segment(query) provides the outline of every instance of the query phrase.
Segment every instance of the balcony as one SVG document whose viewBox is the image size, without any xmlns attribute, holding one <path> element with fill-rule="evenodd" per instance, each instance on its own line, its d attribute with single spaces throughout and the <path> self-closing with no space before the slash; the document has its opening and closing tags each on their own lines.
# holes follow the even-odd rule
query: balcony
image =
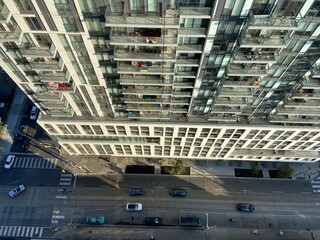
<svg viewBox="0 0 320 240">
<path fill-rule="evenodd" d="M 198 67 L 199 65 L 199 60 L 197 59 L 186 59 L 180 58 L 178 59 L 177 60 L 175 66 L 185 66 Z"/>
<path fill-rule="evenodd" d="M 222 107 L 215 106 L 211 109 L 211 113 L 220 113 L 233 114 L 237 114 L 241 113 L 241 109 L 240 108 L 236 108 L 232 109 L 234 108 Z"/>
<path fill-rule="evenodd" d="M 71 83 L 62 83 L 54 82 L 50 82 L 48 83 L 47 84 L 47 88 L 49 92 L 74 92 L 75 90 L 75 88 L 73 84 Z"/>
<path fill-rule="evenodd" d="M 259 88 L 260 80 L 258 79 L 253 79 L 249 78 L 251 79 L 246 79 L 235 81 L 230 80 L 232 81 L 227 80 L 224 82 L 222 87 L 231 87 L 252 88 Z"/>
<path fill-rule="evenodd" d="M 160 106 L 163 104 L 128 104 L 126 110 L 129 111 L 150 111 L 157 112 L 162 110 L 166 110 L 166 111 L 170 110 L 170 107 L 168 106 Z"/>
<path fill-rule="evenodd" d="M 116 50 L 114 54 L 114 60 L 119 61 L 141 61 L 160 62 L 164 62 L 162 61 L 169 62 L 175 62 L 175 54 L 165 53 L 144 52 L 132 52 L 120 50 Z"/>
<path fill-rule="evenodd" d="M 46 71 L 62 71 L 63 69 L 63 64 L 62 60 L 59 61 L 55 59 L 50 59 L 50 60 L 42 58 L 37 58 L 32 62 L 30 62 L 30 64 L 33 70 Z"/>
<path fill-rule="evenodd" d="M 307 101 L 303 99 L 296 99 L 294 100 L 288 101 L 283 105 L 285 108 L 289 108 L 293 107 L 298 108 L 302 108 L 304 109 L 309 108 L 311 109 L 320 108 L 320 101 L 316 100 L 307 100 Z"/>
<path fill-rule="evenodd" d="M 320 118 L 318 117 L 312 116 L 308 116 L 306 117 L 297 115 L 295 116 L 283 116 L 285 115 L 278 116 L 274 115 L 270 118 L 270 122 L 273 123 L 283 123 L 300 124 L 320 124 Z"/>
<path fill-rule="evenodd" d="M 247 106 L 247 105 L 246 101 L 241 99 L 242 100 L 237 101 L 233 100 L 216 100 L 214 104 L 214 106 L 237 106 L 242 107 Z"/>
<path fill-rule="evenodd" d="M 66 103 L 63 101 L 45 101 L 40 104 L 42 104 L 44 108 L 51 109 L 59 109 L 66 108 Z"/>
<path fill-rule="evenodd" d="M 188 80 L 190 81 L 180 81 L 176 80 L 174 83 L 174 89 L 188 89 L 192 88 L 193 90 L 194 85 L 194 81 L 190 80 L 192 81 Z"/>
<path fill-rule="evenodd" d="M 187 45 L 180 45 L 176 48 L 176 52 L 179 53 L 202 53 L 202 49 L 203 49 L 202 45 L 189 45 L 185 44 Z"/>
<path fill-rule="evenodd" d="M 35 47 L 21 48 L 22 55 L 23 57 L 40 58 L 54 58 L 57 52 L 55 47 L 52 43 L 51 47 L 45 46 L 39 47 Z"/>
<path fill-rule="evenodd" d="M 134 76 L 130 75 L 121 75 L 120 78 L 120 82 L 119 80 L 120 85 L 126 85 L 149 86 L 173 86 L 173 79 L 167 78 L 169 79 L 160 78 L 159 76 L 139 75 Z"/>
<path fill-rule="evenodd" d="M 129 110 L 128 114 L 128 118 L 131 119 L 145 119 L 152 120 L 150 119 L 161 120 L 169 120 L 170 118 L 170 113 L 169 111 L 151 112 L 145 112 L 141 111 L 137 112 L 130 112 Z"/>
<path fill-rule="evenodd" d="M 186 71 L 187 72 L 181 71 L 177 71 L 175 77 L 180 78 L 196 78 L 196 74 L 197 74 L 196 72 L 192 72 Z"/>
<path fill-rule="evenodd" d="M 211 17 L 211 13 L 212 9 L 211 8 L 203 7 L 196 7 L 198 8 L 191 7 L 193 8 L 187 7 L 181 7 L 179 13 L 180 17 L 187 18 L 193 18 L 210 19 Z"/>
<path fill-rule="evenodd" d="M 129 36 L 117 35 L 117 33 L 114 33 L 110 38 L 110 45 L 119 45 L 140 46 L 151 46 L 168 47 L 172 46 L 174 47 L 178 46 L 177 39 L 176 37 L 165 37 L 167 36 L 160 37 L 145 37 Z"/>
<path fill-rule="evenodd" d="M 20 38 L 21 38 L 23 34 L 21 30 L 17 27 L 16 28 L 14 32 L 0 32 L 0 42 L 20 42 Z"/>
<path fill-rule="evenodd" d="M 127 86 L 129 87 L 125 87 L 122 89 L 122 93 L 125 95 L 129 94 L 138 95 L 138 97 L 142 98 L 144 96 L 150 95 L 154 95 L 161 94 L 161 96 L 166 96 L 166 95 L 170 96 L 172 95 L 172 91 L 171 87 L 157 87 L 143 86 L 145 87 L 139 86 Z"/>
<path fill-rule="evenodd" d="M 240 97 L 249 98 L 253 96 L 253 92 L 248 89 L 244 89 L 236 88 L 238 89 L 226 88 L 221 88 L 221 91 L 220 91 L 218 96 L 221 97 Z"/>
<path fill-rule="evenodd" d="M 171 97 L 167 95 L 168 96 L 152 95 L 154 96 L 140 94 L 138 95 L 124 95 L 124 103 L 136 103 L 155 104 L 169 104 L 171 101 Z M 158 94 L 160 94 L 159 92 Z"/>
<path fill-rule="evenodd" d="M 315 78 L 320 78 L 320 66 L 315 66 L 311 68 L 312 77 Z"/>
<path fill-rule="evenodd" d="M 272 36 L 268 37 L 258 36 L 254 36 L 250 34 L 246 34 L 241 40 L 240 43 L 240 47 L 243 48 L 286 48 L 287 46 L 287 41 L 283 38 L 279 36 Z"/>
<path fill-rule="evenodd" d="M 265 69 L 266 66 L 258 64 L 243 64 L 242 66 L 238 65 L 232 64 L 229 69 L 227 75 L 228 76 L 255 76 L 260 77 L 267 76 L 267 69 Z"/>
<path fill-rule="evenodd" d="M 277 56 L 276 56 L 271 53 L 263 53 L 259 54 L 257 53 L 252 55 L 244 52 L 237 52 L 233 57 L 233 63 L 247 63 L 266 64 L 273 64 L 277 62 Z"/>
<path fill-rule="evenodd" d="M 180 97 L 189 98 L 187 97 L 191 98 L 192 92 L 190 89 L 185 89 L 185 91 L 181 90 L 183 91 L 174 90 L 172 94 L 173 97 L 175 97 L 182 98 Z"/>
<path fill-rule="evenodd" d="M 117 73 L 120 74 L 132 74 L 151 75 L 174 75 L 174 68 L 166 67 L 148 67 L 150 66 L 144 67 L 133 67 L 135 66 L 129 67 L 123 66 L 119 66 L 117 69 Z"/>
<path fill-rule="evenodd" d="M 201 38 L 201 37 L 205 38 L 206 37 L 207 29 L 205 28 L 182 28 L 178 30 L 178 36 L 181 37 L 197 37 Z"/>
<path fill-rule="evenodd" d="M 61 100 L 61 95 L 59 93 L 41 92 L 42 93 L 37 93 L 34 95 L 37 100 L 43 100 L 41 101 L 50 100 Z"/>
<path fill-rule="evenodd" d="M 70 75 L 65 73 L 66 72 L 49 73 L 45 73 L 43 72 L 39 74 L 42 83 L 43 82 L 55 82 L 66 83 L 70 81 Z"/>
<path fill-rule="evenodd" d="M 2 5 L 0 11 L 0 22 L 1 24 L 5 24 L 9 23 L 9 21 L 12 15 L 11 13 L 6 6 L 2 3 Z"/>
<path fill-rule="evenodd" d="M 211 113 L 208 117 L 208 121 L 226 122 L 235 122 L 233 123 L 237 122 L 237 119 L 235 114 L 225 113 Z"/>
<path fill-rule="evenodd" d="M 54 117 L 73 117 L 73 115 L 74 115 L 72 110 L 67 108 L 63 108 L 65 109 L 50 109 L 49 114 L 50 115 Z"/>
<path fill-rule="evenodd" d="M 105 16 L 106 20 L 105 26 L 108 27 L 138 27 L 159 28 L 178 28 L 180 27 L 179 22 L 179 18 L 177 17 L 165 17 L 167 18 L 160 17 L 156 17 L 158 16 L 153 17 L 146 15 L 140 16 L 142 17 L 136 16 L 133 15 L 135 14 L 131 14 L 131 16 L 121 16 L 107 15 Z"/>
<path fill-rule="evenodd" d="M 252 29 L 257 30 L 262 29 L 287 30 L 298 30 L 298 24 L 296 19 L 288 17 L 274 17 L 266 15 L 253 15 L 249 21 L 249 24 L 248 29 Z"/>
<path fill-rule="evenodd" d="M 278 108 L 277 111 L 277 115 L 292 115 L 297 116 L 295 115 L 310 116 L 319 116 L 320 114 L 320 110 L 316 109 L 311 110 L 313 111 L 308 110 L 304 110 L 300 108 Z"/>
</svg>

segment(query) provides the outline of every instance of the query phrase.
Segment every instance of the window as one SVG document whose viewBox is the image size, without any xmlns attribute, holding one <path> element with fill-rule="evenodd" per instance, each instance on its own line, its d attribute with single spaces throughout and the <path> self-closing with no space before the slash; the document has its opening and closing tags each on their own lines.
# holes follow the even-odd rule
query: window
<svg viewBox="0 0 320 240">
<path fill-rule="evenodd" d="M 36 17 L 26 17 L 24 18 L 28 25 L 31 31 L 32 30 L 45 30 L 41 27 L 40 23 Z"/>
<path fill-rule="evenodd" d="M 80 132 L 76 126 L 74 125 L 67 125 L 67 126 L 72 133 L 73 134 L 80 134 Z"/>
<path fill-rule="evenodd" d="M 71 134 L 69 130 L 67 129 L 65 125 L 59 124 L 56 126 L 65 134 Z"/>
<path fill-rule="evenodd" d="M 94 133 L 89 125 L 81 125 L 81 126 L 83 130 L 86 134 L 94 134 Z"/>
<path fill-rule="evenodd" d="M 14 0 L 14 2 L 21 13 L 33 13 L 32 6 L 31 8 L 32 4 L 30 0 Z"/>
</svg>

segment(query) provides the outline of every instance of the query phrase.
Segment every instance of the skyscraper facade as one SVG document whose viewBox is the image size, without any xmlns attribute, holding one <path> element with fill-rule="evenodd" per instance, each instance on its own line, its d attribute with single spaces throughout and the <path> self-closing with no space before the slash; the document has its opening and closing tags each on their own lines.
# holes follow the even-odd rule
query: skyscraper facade
<svg viewBox="0 0 320 240">
<path fill-rule="evenodd" d="M 242 160 L 311 162 L 319 160 L 320 140 L 320 37 L 320 0 L 314 0 L 0 0 L 0 65 L 41 111 L 38 122 L 70 155 L 101 155 L 135 157 Z"/>
</svg>

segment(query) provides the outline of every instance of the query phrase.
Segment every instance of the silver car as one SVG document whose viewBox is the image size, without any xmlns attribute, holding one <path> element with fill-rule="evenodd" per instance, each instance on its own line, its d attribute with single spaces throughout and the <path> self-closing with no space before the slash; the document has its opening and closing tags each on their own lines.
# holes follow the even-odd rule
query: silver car
<svg viewBox="0 0 320 240">
<path fill-rule="evenodd" d="M 22 184 L 14 188 L 8 193 L 9 197 L 13 198 L 14 197 L 25 190 L 25 186 Z"/>
<path fill-rule="evenodd" d="M 127 203 L 126 208 L 127 211 L 138 212 L 136 211 L 141 211 L 142 209 L 142 204 L 140 203 Z"/>
</svg>

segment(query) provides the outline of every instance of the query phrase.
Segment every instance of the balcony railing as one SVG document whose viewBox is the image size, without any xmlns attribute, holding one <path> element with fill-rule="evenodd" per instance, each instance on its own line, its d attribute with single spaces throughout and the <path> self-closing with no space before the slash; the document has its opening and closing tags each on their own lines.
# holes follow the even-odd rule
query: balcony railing
<svg viewBox="0 0 320 240">
<path fill-rule="evenodd" d="M 132 118 L 147 119 L 166 119 L 166 120 L 170 119 L 170 113 L 169 111 L 151 112 L 150 113 L 146 112 L 138 111 L 140 112 L 128 112 L 128 118 Z"/>
<path fill-rule="evenodd" d="M 234 67 L 236 68 L 230 68 L 227 74 L 229 76 L 267 76 L 267 69 L 263 69 L 247 68 L 242 69 L 240 68 Z"/>
<path fill-rule="evenodd" d="M 56 49 L 54 45 L 50 46 L 52 47 L 45 46 L 39 47 L 21 48 L 22 56 L 27 57 L 52 58 L 54 58 L 56 53 Z"/>
<path fill-rule="evenodd" d="M 287 45 L 287 41 L 279 36 L 271 37 L 266 37 L 256 36 L 258 37 L 253 36 L 250 34 L 246 34 L 244 38 L 242 38 L 241 42 L 240 47 L 245 48 L 243 47 L 249 48 L 253 47 L 254 48 L 258 47 L 267 48 L 285 48 Z"/>
<path fill-rule="evenodd" d="M 137 16 L 132 16 L 133 14 L 130 16 L 113 16 L 107 15 L 105 16 L 106 20 L 106 26 L 129 26 L 131 25 L 137 27 L 137 26 L 146 27 L 146 26 L 151 28 L 155 27 L 179 28 L 179 18 L 177 17 L 165 17 L 167 18 L 159 17 L 153 17 L 147 16 L 145 15 L 141 17 Z"/>
<path fill-rule="evenodd" d="M 182 28 L 178 30 L 178 34 L 180 37 L 184 36 L 189 37 L 187 36 L 194 37 L 206 37 L 206 35 L 207 29 L 205 28 Z"/>
<path fill-rule="evenodd" d="M 203 48 L 202 45 L 179 45 L 176 49 L 177 52 L 185 52 L 190 53 L 188 52 L 197 53 L 201 53 Z"/>
<path fill-rule="evenodd" d="M 298 29 L 298 25 L 297 20 L 289 17 L 274 17 L 262 15 L 263 16 L 255 15 L 250 19 L 249 24 L 249 29 L 271 29 L 290 30 L 296 30 Z"/>
<path fill-rule="evenodd" d="M 186 66 L 197 66 L 195 67 L 199 66 L 199 60 L 197 59 L 177 59 L 176 64 L 174 65 L 179 66 L 179 65 Z"/>
<path fill-rule="evenodd" d="M 119 60 L 130 61 L 150 61 L 148 60 L 156 61 L 154 60 L 161 61 L 175 61 L 175 56 L 174 54 L 158 53 L 146 53 L 142 52 L 138 53 L 130 52 L 124 52 L 116 51 L 114 55 L 114 60 L 121 61 Z"/>
<path fill-rule="evenodd" d="M 14 32 L 0 32 L 0 42 L 4 42 L 19 41 L 21 36 L 22 36 L 22 31 L 17 27 Z"/>
<path fill-rule="evenodd" d="M 51 83 L 47 83 L 47 85 L 48 91 L 55 92 L 74 92 L 74 88 L 73 84 L 67 83 L 49 82 Z"/>
<path fill-rule="evenodd" d="M 193 8 L 185 7 L 181 7 L 179 12 L 180 16 L 185 17 L 190 17 L 188 16 L 195 18 L 210 18 L 211 16 L 211 8 L 204 8 L 198 7 L 200 8 L 196 7 L 198 8 L 191 7 Z"/>
<path fill-rule="evenodd" d="M 53 71 L 62 71 L 63 69 L 63 63 L 61 59 L 60 61 L 54 60 L 50 60 L 48 61 L 44 59 L 36 59 L 32 62 L 30 62 L 30 64 L 33 70 Z"/>
<path fill-rule="evenodd" d="M 69 74 L 67 77 L 66 73 L 62 72 L 57 72 L 59 73 L 43 73 L 39 74 L 40 78 L 42 82 L 69 82 L 70 78 Z"/>
<path fill-rule="evenodd" d="M 126 36 L 122 36 L 115 34 L 117 33 L 112 33 L 114 34 L 110 37 L 110 44 L 113 45 L 128 45 L 147 46 L 176 46 L 178 45 L 177 40 L 177 38 L 173 37 L 165 37 L 167 36 L 161 37 L 146 37 Z"/>
<path fill-rule="evenodd" d="M 246 54 L 238 52 L 234 55 L 234 59 L 233 62 L 236 63 L 276 63 L 277 59 L 278 58 L 274 55 L 270 54 L 256 54 L 254 55 Z"/>
<path fill-rule="evenodd" d="M 117 71 L 120 75 L 121 73 L 126 74 L 124 73 L 131 74 L 156 74 L 154 75 L 163 74 L 174 75 L 174 68 L 158 67 L 119 67 L 118 66 Z"/>
<path fill-rule="evenodd" d="M 60 100 L 61 98 L 60 94 L 56 93 L 43 92 L 41 93 L 36 93 L 34 96 L 39 100 Z"/>
<path fill-rule="evenodd" d="M 124 95 L 128 94 L 132 94 L 141 96 L 154 95 L 161 94 L 162 96 L 165 95 L 170 95 L 172 94 L 172 90 L 170 89 L 163 89 L 160 87 L 147 87 L 141 88 L 140 86 L 140 89 L 136 87 L 132 87 L 132 86 L 121 90 Z"/>
</svg>

